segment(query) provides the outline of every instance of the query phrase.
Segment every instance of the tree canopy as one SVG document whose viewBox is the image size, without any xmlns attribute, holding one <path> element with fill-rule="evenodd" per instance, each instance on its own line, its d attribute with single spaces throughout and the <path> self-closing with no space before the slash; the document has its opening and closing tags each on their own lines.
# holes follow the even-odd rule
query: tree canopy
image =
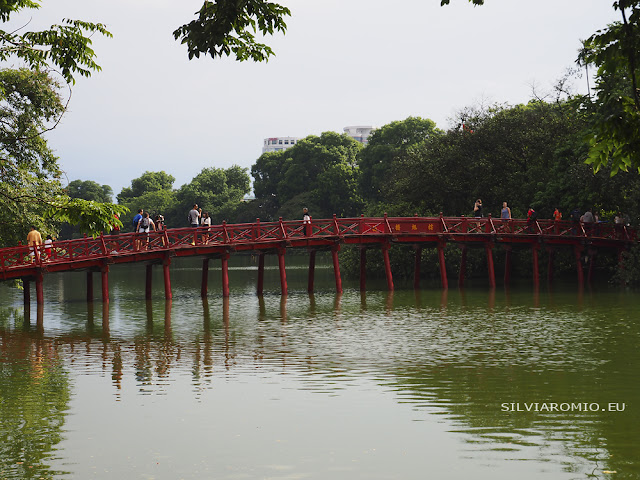
<svg viewBox="0 0 640 480">
<path fill-rule="evenodd" d="M 268 218 L 280 216 L 288 218 L 299 217 L 302 207 L 306 206 L 315 216 L 348 215 L 359 213 L 361 203 L 357 189 L 358 170 L 357 157 L 362 145 L 350 137 L 333 132 L 325 132 L 318 136 L 310 136 L 297 142 L 295 146 L 282 151 L 264 153 L 256 162 L 251 170 L 254 181 L 254 190 L 258 201 L 269 206 Z"/>
</svg>

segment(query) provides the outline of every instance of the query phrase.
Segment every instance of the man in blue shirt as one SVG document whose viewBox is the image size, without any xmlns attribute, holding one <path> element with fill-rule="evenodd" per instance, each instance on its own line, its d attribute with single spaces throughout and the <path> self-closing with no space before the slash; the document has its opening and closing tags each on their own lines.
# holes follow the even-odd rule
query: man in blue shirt
<svg viewBox="0 0 640 480">
<path fill-rule="evenodd" d="M 139 209 L 137 215 L 134 216 L 133 221 L 133 231 L 136 232 L 137 226 L 139 221 L 142 219 L 143 209 Z"/>
</svg>

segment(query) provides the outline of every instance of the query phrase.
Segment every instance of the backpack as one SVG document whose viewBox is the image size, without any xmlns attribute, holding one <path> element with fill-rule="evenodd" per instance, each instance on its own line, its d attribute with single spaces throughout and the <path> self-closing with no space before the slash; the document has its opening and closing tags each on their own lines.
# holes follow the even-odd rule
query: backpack
<svg viewBox="0 0 640 480">
<path fill-rule="evenodd" d="M 149 218 L 145 217 L 143 217 L 140 222 L 140 227 L 141 229 L 145 229 L 149 228 L 150 225 Z"/>
</svg>

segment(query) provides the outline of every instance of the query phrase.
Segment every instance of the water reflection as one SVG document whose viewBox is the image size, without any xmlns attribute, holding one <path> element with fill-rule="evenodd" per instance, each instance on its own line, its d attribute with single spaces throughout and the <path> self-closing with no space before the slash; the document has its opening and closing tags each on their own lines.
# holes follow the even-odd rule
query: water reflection
<svg viewBox="0 0 640 480">
<path fill-rule="evenodd" d="M 381 418 L 403 417 L 402 409 L 409 406 L 410 420 L 432 430 L 432 418 L 444 424 L 445 434 L 455 438 L 462 458 L 475 465 L 515 469 L 509 461 L 526 462 L 537 476 L 550 469 L 572 478 L 594 474 L 605 479 L 604 470 L 620 472 L 616 478 L 633 478 L 640 473 L 640 459 L 636 448 L 640 424 L 637 410 L 640 388 L 635 380 L 640 357 L 637 347 L 640 329 L 636 321 L 637 298 L 622 293 L 590 294 L 556 291 L 533 292 L 529 289 L 435 290 L 382 292 L 345 291 L 344 295 L 326 294 L 255 295 L 241 292 L 230 298 L 175 295 L 174 300 L 130 301 L 118 299 L 102 306 L 102 326 L 95 325 L 93 304 L 74 302 L 47 305 L 47 314 L 40 313 L 36 333 L 20 325 L 28 325 L 28 312 L 15 307 L 0 314 L 0 365 L 4 374 L 0 383 L 3 474 L 8 478 L 23 478 L 25 468 L 33 466 L 40 476 L 51 477 L 47 464 L 59 463 L 55 447 L 61 441 L 74 379 L 81 375 L 108 376 L 115 402 L 130 403 L 134 397 L 180 397 L 173 387 L 188 377 L 194 399 L 206 403 L 208 396 L 230 382 L 239 385 L 259 379 L 254 395 L 268 384 L 279 381 L 286 396 L 302 390 L 316 395 L 318 422 L 329 422 L 333 415 L 330 399 L 354 390 L 359 393 L 358 408 L 372 408 L 381 396 L 391 396 L 395 404 L 377 412 Z M 628 405 L 624 412 L 568 411 L 526 411 L 525 405 L 565 402 L 607 405 L 612 402 Z M 415 426 L 398 421 L 397 433 L 414 431 Z M 32 450 L 10 448 L 11 438 Z M 354 425 L 351 434 L 358 438 L 359 427 Z M 520 405 L 525 411 L 511 410 L 511 405 Z M 415 472 L 402 478 L 419 478 Z"/>
</svg>

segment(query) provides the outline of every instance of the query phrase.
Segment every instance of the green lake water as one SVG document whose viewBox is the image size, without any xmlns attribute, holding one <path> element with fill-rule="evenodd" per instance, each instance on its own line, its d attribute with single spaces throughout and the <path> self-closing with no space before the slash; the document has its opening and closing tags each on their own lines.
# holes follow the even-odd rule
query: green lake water
<svg viewBox="0 0 640 480">
<path fill-rule="evenodd" d="M 144 300 L 144 267 L 113 266 L 109 278 L 111 300 L 107 308 L 99 301 L 100 279 L 95 275 L 96 302 L 87 305 L 84 273 L 46 275 L 43 312 L 33 302 L 25 320 L 21 291 L 0 284 L 0 479 L 471 479 L 640 479 L 640 293 L 600 285 L 580 291 L 574 283 L 534 291 L 528 283 L 509 289 L 489 289 L 481 283 L 463 290 L 425 286 L 421 291 L 400 288 L 390 295 L 382 282 L 369 281 L 366 296 L 357 290 L 357 283 L 345 282 L 345 294 L 335 295 L 332 270 L 320 261 L 316 268 L 316 295 L 306 294 L 306 267 L 287 257 L 290 294 L 281 298 L 275 261 L 266 272 L 264 297 L 255 296 L 257 269 L 247 260 L 230 268 L 231 298 L 221 299 L 220 269 L 210 268 L 209 299 L 200 299 L 200 262 L 176 260 L 171 267 L 174 300 L 164 302 L 161 267 L 154 270 L 154 298 L 147 304 Z"/>
</svg>

